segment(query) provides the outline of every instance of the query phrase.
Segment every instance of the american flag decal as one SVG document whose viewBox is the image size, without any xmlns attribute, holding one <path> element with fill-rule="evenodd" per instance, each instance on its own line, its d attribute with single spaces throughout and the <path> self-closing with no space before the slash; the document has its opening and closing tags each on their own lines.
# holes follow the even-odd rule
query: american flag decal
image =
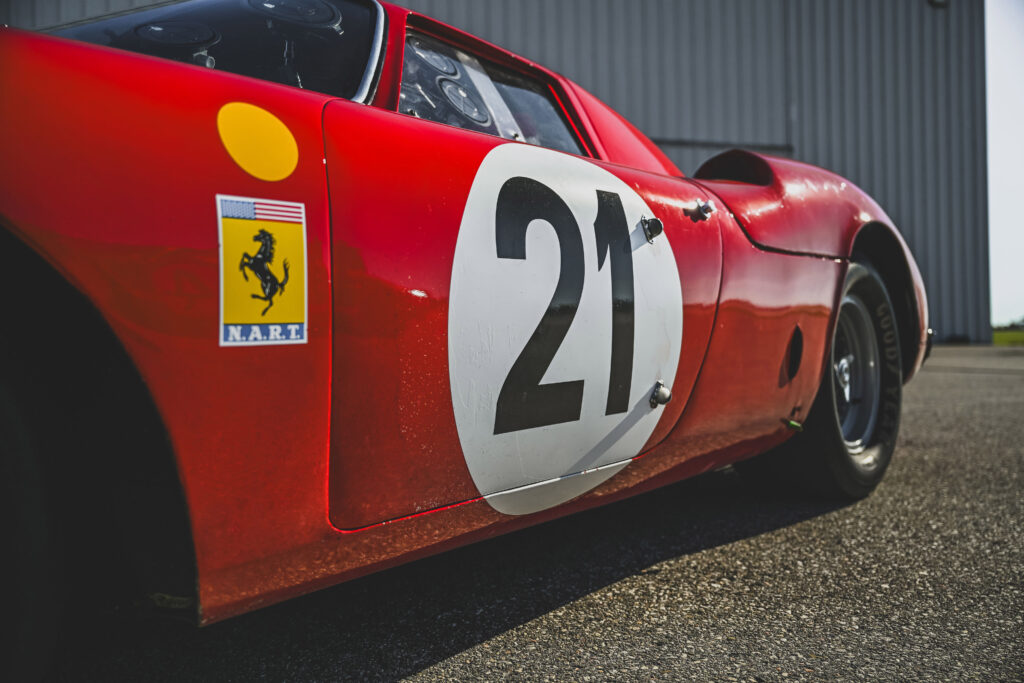
<svg viewBox="0 0 1024 683">
<path fill-rule="evenodd" d="M 254 200 L 221 198 L 221 215 L 225 218 L 231 218 L 253 220 L 265 220 L 295 223 L 304 223 L 304 204 L 298 203 L 269 200 Z"/>
</svg>

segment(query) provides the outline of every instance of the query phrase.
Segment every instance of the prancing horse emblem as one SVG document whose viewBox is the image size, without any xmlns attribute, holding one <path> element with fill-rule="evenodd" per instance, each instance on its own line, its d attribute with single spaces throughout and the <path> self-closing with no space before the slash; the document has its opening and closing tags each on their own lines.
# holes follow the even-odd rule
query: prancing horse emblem
<svg viewBox="0 0 1024 683">
<path fill-rule="evenodd" d="M 273 303 L 273 299 L 275 295 L 284 293 L 284 288 L 289 278 L 289 266 L 286 258 L 283 262 L 284 277 L 281 281 L 271 272 L 269 267 L 274 258 L 274 252 L 275 240 L 272 234 L 266 230 L 262 229 L 253 237 L 253 241 L 262 243 L 254 257 L 244 252 L 238 268 L 247 282 L 246 267 L 259 279 L 263 295 L 251 294 L 252 298 L 266 301 L 267 305 L 260 315 L 265 315 Z"/>
</svg>

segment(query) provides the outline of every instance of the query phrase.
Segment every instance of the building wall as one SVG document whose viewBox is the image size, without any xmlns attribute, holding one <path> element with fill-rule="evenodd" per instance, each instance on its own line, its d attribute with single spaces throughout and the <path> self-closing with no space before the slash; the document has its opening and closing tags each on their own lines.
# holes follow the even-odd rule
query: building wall
<svg viewBox="0 0 1024 683">
<path fill-rule="evenodd" d="M 715 152 L 735 146 L 796 158 L 826 167 L 853 180 L 878 200 L 901 229 L 918 260 L 929 291 L 932 322 L 941 339 L 990 340 L 985 124 L 984 18 L 982 0 L 908 0 L 460 0 L 405 0 L 405 5 L 474 33 L 564 73 L 612 105 L 651 137 L 688 174 Z M 7 0 L 10 24 L 38 27 L 150 3 L 145 0 Z"/>
</svg>

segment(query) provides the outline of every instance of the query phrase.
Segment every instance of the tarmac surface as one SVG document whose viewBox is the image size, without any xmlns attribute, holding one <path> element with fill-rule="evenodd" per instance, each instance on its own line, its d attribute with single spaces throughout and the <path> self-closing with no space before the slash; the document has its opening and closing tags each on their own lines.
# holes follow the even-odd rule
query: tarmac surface
<svg viewBox="0 0 1024 683">
<path fill-rule="evenodd" d="M 63 680 L 327 681 L 356 679 L 469 680 L 794 680 L 807 679 L 1024 680 L 1024 348 L 938 347 L 922 373 L 906 389 L 900 441 L 888 475 L 874 494 L 859 503 L 838 506 L 757 490 L 730 471 L 704 476 L 633 499 L 408 565 L 199 630 L 161 624 L 125 625 L 87 635 L 61 664 Z"/>
</svg>

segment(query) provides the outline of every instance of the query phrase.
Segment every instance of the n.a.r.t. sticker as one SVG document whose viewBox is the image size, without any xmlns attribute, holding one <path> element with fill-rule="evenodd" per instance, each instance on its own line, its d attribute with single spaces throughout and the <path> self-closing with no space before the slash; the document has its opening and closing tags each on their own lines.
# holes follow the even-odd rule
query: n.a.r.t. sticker
<svg viewBox="0 0 1024 683">
<path fill-rule="evenodd" d="M 307 308 L 305 210 L 302 203 L 223 195 L 216 195 L 220 252 L 220 319 L 219 342 L 221 346 L 299 344 L 307 342 Z"/>
</svg>

